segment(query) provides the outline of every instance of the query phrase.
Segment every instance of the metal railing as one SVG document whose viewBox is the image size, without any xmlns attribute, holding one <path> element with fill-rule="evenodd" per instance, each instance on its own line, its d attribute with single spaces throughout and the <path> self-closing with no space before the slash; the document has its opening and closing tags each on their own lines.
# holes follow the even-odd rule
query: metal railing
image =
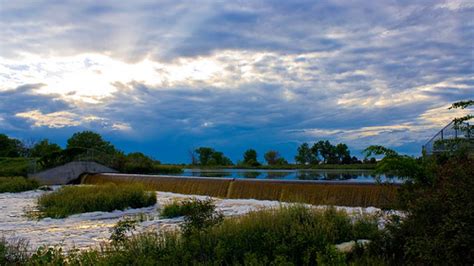
<svg viewBox="0 0 474 266">
<path fill-rule="evenodd" d="M 470 149 L 474 148 L 473 143 L 474 139 L 473 132 L 471 132 L 471 127 L 468 123 L 464 122 L 460 124 L 457 124 L 453 121 L 446 126 L 437 133 L 422 147 L 423 151 L 423 154 L 428 155 L 439 153 L 452 151 L 457 149 L 461 146 L 466 147 L 466 146 Z"/>
</svg>

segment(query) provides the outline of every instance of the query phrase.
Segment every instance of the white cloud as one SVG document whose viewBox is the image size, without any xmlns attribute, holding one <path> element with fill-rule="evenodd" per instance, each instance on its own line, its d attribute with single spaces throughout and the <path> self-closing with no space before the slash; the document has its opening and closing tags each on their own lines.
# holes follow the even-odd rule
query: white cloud
<svg viewBox="0 0 474 266">
<path fill-rule="evenodd" d="M 98 123 L 102 128 L 107 129 L 122 131 L 127 131 L 131 130 L 130 124 L 126 123 L 116 122 L 112 123 L 107 119 L 91 115 L 82 116 L 72 112 L 66 111 L 61 111 L 49 113 L 43 113 L 39 110 L 33 110 L 31 111 L 18 113 L 14 116 L 26 119 L 32 122 L 32 127 L 38 127 L 59 128 L 81 126 L 90 126 L 91 124 Z"/>
<path fill-rule="evenodd" d="M 18 113 L 15 115 L 18 117 L 27 119 L 33 122 L 33 127 L 43 127 L 43 126 L 51 128 L 61 128 L 66 127 L 77 126 L 81 124 L 80 117 L 76 114 L 65 111 L 56 112 L 45 114 L 42 113 L 38 110 L 33 110 L 33 111 Z"/>
</svg>

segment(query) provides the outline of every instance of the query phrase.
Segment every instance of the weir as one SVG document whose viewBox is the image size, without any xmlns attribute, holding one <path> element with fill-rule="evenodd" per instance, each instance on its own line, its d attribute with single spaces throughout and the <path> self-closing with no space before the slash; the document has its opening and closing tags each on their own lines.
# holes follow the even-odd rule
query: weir
<svg viewBox="0 0 474 266">
<path fill-rule="evenodd" d="M 330 181 L 286 180 L 257 180 L 225 178 L 186 177 L 180 176 L 146 175 L 107 173 L 103 174 L 88 174 L 82 177 L 81 184 L 95 184 L 114 183 L 118 184 L 129 183 L 143 183 L 147 189 L 153 190 L 186 194 L 205 195 L 222 198 L 247 199 L 270 200 L 276 200 L 284 202 L 298 202 L 319 205 L 358 206 L 363 207 L 393 208 L 395 203 L 399 185 L 393 184 L 371 184 L 339 181 Z"/>
</svg>

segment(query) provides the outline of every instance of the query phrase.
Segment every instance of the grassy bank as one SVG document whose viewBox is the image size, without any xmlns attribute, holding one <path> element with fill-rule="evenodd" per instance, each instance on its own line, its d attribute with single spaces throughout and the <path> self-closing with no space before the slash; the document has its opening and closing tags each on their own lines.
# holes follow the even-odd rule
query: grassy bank
<svg viewBox="0 0 474 266">
<path fill-rule="evenodd" d="M 153 168 L 151 174 L 179 174 L 183 172 L 183 168 L 181 166 L 173 165 L 155 164 L 154 163 Z"/>
<path fill-rule="evenodd" d="M 24 158 L 18 158 L 0 157 L 0 176 L 27 176 L 28 168 L 30 163 L 30 159 Z"/>
<path fill-rule="evenodd" d="M 28 179 L 24 177 L 0 177 L 0 193 L 9 192 L 19 192 L 31 190 L 38 188 L 39 186 L 38 182 L 34 180 Z"/>
<path fill-rule="evenodd" d="M 63 218 L 73 214 L 97 211 L 105 211 L 122 210 L 128 208 L 138 208 L 150 206 L 156 204 L 156 198 L 155 193 L 146 191 L 142 185 L 136 184 L 124 185 L 106 184 L 99 186 L 69 186 L 63 187 L 54 192 L 42 195 L 38 200 L 38 207 L 41 217 Z"/>
<path fill-rule="evenodd" d="M 146 233 L 136 235 L 106 244 L 101 249 L 81 251 L 64 254 L 55 249 L 40 249 L 33 255 L 20 261 L 9 261 L 16 264 L 85 265 L 349 265 L 383 265 L 385 261 L 364 256 L 355 252 L 346 255 L 336 250 L 335 244 L 358 239 L 376 239 L 380 233 L 377 227 L 375 220 L 369 217 L 360 217 L 353 222 L 349 216 L 344 213 L 331 209 L 320 211 L 299 206 L 255 212 L 244 216 L 226 219 L 210 227 L 200 228 L 188 234 L 183 234 L 178 231 L 162 233 Z"/>
<path fill-rule="evenodd" d="M 149 189 L 152 190 L 189 194 L 205 195 L 224 198 L 251 198 L 263 200 L 276 200 L 290 202 L 300 202 L 318 205 L 363 206 L 363 207 L 372 206 L 383 208 L 392 208 L 396 200 L 398 187 L 393 185 L 359 184 L 338 184 L 306 182 L 308 183 L 298 182 L 262 181 L 236 179 L 232 180 L 228 179 L 210 178 L 205 179 L 197 178 L 161 177 L 115 175 L 90 175 L 83 179 L 84 184 L 102 184 L 110 182 L 121 184 L 141 183 Z"/>
</svg>

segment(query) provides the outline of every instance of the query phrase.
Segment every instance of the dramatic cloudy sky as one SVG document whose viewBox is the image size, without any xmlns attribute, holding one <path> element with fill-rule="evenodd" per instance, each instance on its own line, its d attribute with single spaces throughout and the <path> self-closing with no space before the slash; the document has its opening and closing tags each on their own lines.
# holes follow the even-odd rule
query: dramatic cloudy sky
<svg viewBox="0 0 474 266">
<path fill-rule="evenodd" d="M 165 162 L 188 162 L 188 149 L 201 146 L 212 146 L 237 160 L 247 148 L 254 147 L 260 154 L 269 149 L 276 149 L 291 162 L 299 144 L 322 139 L 347 143 L 356 155 L 369 144 L 382 144 L 408 154 L 419 154 L 423 143 L 440 128 L 461 113 L 447 110 L 451 102 L 474 97 L 474 1 L 437 1 L 390 0 L 384 1 L 182 1 L 20 1 L 0 0 L 0 132 L 21 139 L 49 139 L 62 145 L 72 133 L 82 130 L 95 130 L 126 152 L 139 150 Z"/>
</svg>

